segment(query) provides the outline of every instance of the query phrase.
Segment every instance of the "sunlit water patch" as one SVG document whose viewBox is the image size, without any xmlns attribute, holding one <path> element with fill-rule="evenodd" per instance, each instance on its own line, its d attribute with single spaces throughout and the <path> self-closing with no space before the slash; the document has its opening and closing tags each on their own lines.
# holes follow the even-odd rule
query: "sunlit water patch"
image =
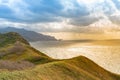
<svg viewBox="0 0 120 80">
<path fill-rule="evenodd" d="M 68 59 L 73 57 L 80 56 L 80 55 L 85 56 L 92 60 L 101 66 L 110 71 L 115 73 L 119 73 L 120 75 L 120 46 L 111 46 L 94 45 L 90 43 L 84 42 L 55 42 L 49 41 L 51 42 L 37 42 L 31 43 L 32 46 L 48 55 L 49 56 L 53 58 L 60 59 Z"/>
</svg>

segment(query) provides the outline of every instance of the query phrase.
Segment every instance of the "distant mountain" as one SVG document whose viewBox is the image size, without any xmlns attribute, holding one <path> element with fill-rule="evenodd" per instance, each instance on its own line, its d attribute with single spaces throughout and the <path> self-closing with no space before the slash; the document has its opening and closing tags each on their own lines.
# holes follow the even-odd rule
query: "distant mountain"
<svg viewBox="0 0 120 80">
<path fill-rule="evenodd" d="M 23 36 L 26 40 L 30 42 L 37 41 L 56 41 L 57 39 L 56 38 L 52 36 L 44 35 L 43 34 L 32 31 L 24 30 L 26 29 L 20 29 L 11 27 L 8 27 L 4 28 L 0 28 L 0 33 L 14 32 L 16 32 Z"/>
</svg>

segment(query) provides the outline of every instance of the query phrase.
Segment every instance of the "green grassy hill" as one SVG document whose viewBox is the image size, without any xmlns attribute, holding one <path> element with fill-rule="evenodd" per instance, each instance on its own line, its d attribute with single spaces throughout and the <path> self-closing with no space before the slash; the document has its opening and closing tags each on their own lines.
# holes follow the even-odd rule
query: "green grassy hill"
<svg viewBox="0 0 120 80">
<path fill-rule="evenodd" d="M 4 34 L 0 34 L 0 60 L 4 60 L 17 61 L 26 60 L 24 61 L 29 61 L 36 64 L 39 63 L 45 63 L 51 61 L 52 61 L 52 59 L 40 52 L 31 47 L 27 41 L 21 36 L 17 33 L 13 32 L 11 32 Z"/>
<path fill-rule="evenodd" d="M 82 56 L 78 57 L 71 59 L 68 60 L 58 61 L 47 63 L 42 65 L 38 65 L 34 68 L 33 69 L 29 69 L 21 71 L 15 71 L 11 72 L 7 71 L 0 72 L 0 80 L 120 80 L 120 76 L 118 75 L 116 75 L 105 70 L 90 60 Z"/>
<path fill-rule="evenodd" d="M 61 60 L 55 60 L 47 56 L 31 47 L 27 41 L 18 34 L 16 33 L 8 33 L 6 34 L 10 36 L 6 36 L 5 34 L 0 34 L 0 41 L 3 41 L 0 44 L 0 45 L 2 44 L 2 46 L 0 48 L 0 80 L 120 80 L 120 75 L 117 75 L 107 71 L 87 58 L 82 56 L 76 57 L 71 59 Z M 13 35 L 16 34 L 18 35 Z"/>
<path fill-rule="evenodd" d="M 13 32 L 8 32 L 10 33 L 0 34 L 0 47 L 3 47 L 8 45 L 11 44 L 15 43 L 17 41 L 21 42 L 27 45 L 29 45 L 29 44 L 22 36 L 17 33 Z"/>
</svg>

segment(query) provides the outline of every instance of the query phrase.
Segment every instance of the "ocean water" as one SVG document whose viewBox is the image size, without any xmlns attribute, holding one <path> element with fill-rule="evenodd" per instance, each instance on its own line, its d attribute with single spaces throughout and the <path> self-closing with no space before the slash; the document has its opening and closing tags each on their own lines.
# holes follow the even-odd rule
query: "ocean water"
<svg viewBox="0 0 120 80">
<path fill-rule="evenodd" d="M 106 44 L 106 45 L 95 43 L 90 41 L 86 42 L 88 41 L 83 42 L 79 41 L 74 42 L 76 41 L 39 41 L 37 42 L 31 42 L 31 45 L 35 48 L 49 56 L 56 59 L 67 59 L 75 57 L 80 56 L 80 55 L 85 56 L 97 63 L 97 64 L 101 66 L 107 70 L 114 73 L 120 74 L 120 45 L 118 44 L 114 45 L 110 45 Z"/>
</svg>

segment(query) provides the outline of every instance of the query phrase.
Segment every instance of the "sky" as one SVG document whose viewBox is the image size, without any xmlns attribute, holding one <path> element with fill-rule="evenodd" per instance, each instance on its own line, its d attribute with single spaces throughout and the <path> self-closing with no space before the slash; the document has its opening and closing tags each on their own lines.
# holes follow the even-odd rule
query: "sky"
<svg viewBox="0 0 120 80">
<path fill-rule="evenodd" d="M 10 27 L 23 28 L 28 30 L 32 30 L 41 33 L 54 36 L 58 39 L 70 40 L 83 39 L 120 39 L 120 14 L 120 0 L 0 0 L 0 27 Z"/>
</svg>

